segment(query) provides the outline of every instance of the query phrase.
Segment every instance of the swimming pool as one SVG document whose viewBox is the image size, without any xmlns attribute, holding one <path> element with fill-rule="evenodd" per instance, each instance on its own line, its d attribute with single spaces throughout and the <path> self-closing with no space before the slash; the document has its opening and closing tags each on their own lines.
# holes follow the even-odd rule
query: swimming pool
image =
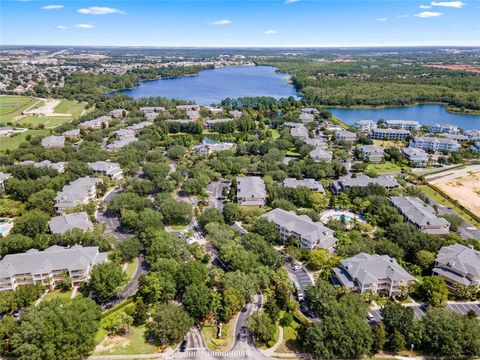
<svg viewBox="0 0 480 360">
<path fill-rule="evenodd" d="M 326 224 L 331 219 L 333 219 L 343 221 L 348 223 L 352 223 L 356 221 L 363 223 L 365 222 L 363 218 L 361 216 L 350 211 L 342 210 L 329 209 L 320 214 L 320 219 L 322 223 Z"/>
</svg>

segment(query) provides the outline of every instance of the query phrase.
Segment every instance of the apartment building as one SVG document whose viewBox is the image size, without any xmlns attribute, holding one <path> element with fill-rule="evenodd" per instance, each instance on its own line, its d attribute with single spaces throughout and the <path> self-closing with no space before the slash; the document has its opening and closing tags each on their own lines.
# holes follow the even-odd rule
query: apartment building
<svg viewBox="0 0 480 360">
<path fill-rule="evenodd" d="M 226 142 L 224 143 L 211 143 L 213 144 L 204 143 L 197 145 L 192 148 L 193 151 L 198 153 L 201 155 L 206 157 L 212 154 L 212 153 L 224 151 L 233 149 L 236 145 L 234 143 L 230 143 Z"/>
<path fill-rule="evenodd" d="M 97 129 L 108 128 L 109 124 L 112 120 L 111 116 L 102 116 L 95 119 L 83 122 L 78 125 L 82 129 Z"/>
<path fill-rule="evenodd" d="M 255 176 L 247 176 L 243 177 L 236 177 L 237 193 L 237 203 L 243 206 L 258 207 L 262 207 L 265 205 L 266 199 L 267 194 L 266 193 L 265 185 L 262 178 Z"/>
<path fill-rule="evenodd" d="M 85 231 L 89 231 L 93 230 L 93 224 L 90 220 L 86 212 L 77 212 L 79 213 L 74 213 L 62 215 L 52 218 L 49 223 L 50 232 L 53 234 L 63 234 L 68 231 L 75 229 L 79 229 Z"/>
<path fill-rule="evenodd" d="M 321 147 L 317 147 L 317 148 L 309 152 L 309 156 L 316 162 L 324 161 L 327 162 L 331 162 L 333 156 L 332 152 L 325 150 Z"/>
<path fill-rule="evenodd" d="M 123 178 L 123 172 L 119 164 L 114 162 L 104 161 L 96 161 L 98 162 L 88 163 L 88 165 L 93 171 L 97 173 L 108 177 L 113 180 L 119 180 Z"/>
<path fill-rule="evenodd" d="M 339 266 L 333 269 L 334 281 L 347 288 L 351 291 L 362 293 L 369 292 L 373 292 L 391 297 L 403 292 L 404 288 L 413 282 L 416 279 L 408 273 L 399 265 L 395 259 L 385 255 L 371 255 L 364 253 L 360 253 L 352 257 L 342 260 Z"/>
<path fill-rule="evenodd" d="M 424 150 L 433 151 L 438 151 L 455 152 L 459 150 L 460 146 L 458 142 L 454 140 L 450 139 L 436 137 L 416 136 L 410 142 L 410 147 L 415 148 L 419 148 Z"/>
<path fill-rule="evenodd" d="M 455 289 L 455 285 L 470 286 L 480 286 L 480 252 L 472 248 L 457 243 L 457 244 L 442 247 L 438 253 L 433 271 L 433 274 L 442 277 L 446 282 L 450 289 Z"/>
<path fill-rule="evenodd" d="M 62 191 L 57 194 L 55 198 L 56 203 L 55 206 L 56 210 L 61 213 L 65 209 L 70 209 L 80 205 L 86 204 L 96 198 L 96 186 L 104 181 L 98 178 L 87 177 L 83 177 L 78 179 L 63 187 Z"/>
<path fill-rule="evenodd" d="M 54 163 L 49 160 L 45 160 L 40 162 L 30 161 L 32 160 L 29 160 L 18 163 L 18 165 L 29 166 L 33 166 L 37 168 L 48 168 L 54 170 L 55 170 L 59 173 L 64 173 L 66 170 L 67 166 L 67 162 L 60 162 Z"/>
<path fill-rule="evenodd" d="M 286 178 L 283 182 L 283 186 L 289 188 L 305 187 L 311 190 L 311 191 L 318 192 L 324 194 L 325 194 L 325 190 L 320 182 L 314 179 L 308 178 L 304 179 Z"/>
<path fill-rule="evenodd" d="M 370 185 L 377 185 L 382 187 L 389 191 L 394 189 L 400 186 L 393 176 L 389 175 L 382 175 L 375 178 L 372 178 L 364 174 L 357 174 L 355 177 L 348 175 L 341 177 L 336 181 L 332 183 L 331 187 L 331 191 L 336 194 L 349 189 L 359 187 L 366 187 Z"/>
<path fill-rule="evenodd" d="M 390 198 L 390 200 L 395 208 L 404 216 L 405 220 L 411 223 L 419 230 L 426 233 L 434 235 L 445 235 L 449 233 L 450 224 L 446 219 L 437 217 L 436 212 L 433 207 L 426 204 L 420 199 L 415 197 L 399 196 L 394 196 Z"/>
<path fill-rule="evenodd" d="M 410 120 L 387 120 L 386 119 L 385 124 L 388 128 L 392 128 L 408 130 L 414 130 L 416 131 L 421 130 L 421 125 L 418 121 Z"/>
<path fill-rule="evenodd" d="M 355 128 L 361 132 L 365 133 L 369 133 L 373 130 L 377 129 L 377 127 L 378 127 L 376 122 L 372 120 L 359 120 L 354 124 Z"/>
<path fill-rule="evenodd" d="M 410 131 L 409 131 L 405 129 L 397 129 L 389 128 L 385 129 L 381 128 L 379 128 L 372 130 L 370 134 L 370 138 L 376 140 L 386 140 L 403 141 L 407 139 L 410 135 Z"/>
<path fill-rule="evenodd" d="M 70 278 L 73 284 L 77 285 L 88 280 L 90 272 L 93 266 L 107 261 L 107 253 L 100 253 L 98 247 L 84 247 L 77 245 L 70 248 L 66 248 L 54 245 L 42 251 L 31 249 L 24 253 L 12 254 L 7 255 L 0 261 L 0 291 L 16 290 L 21 286 L 26 285 L 41 284 L 48 287 L 53 288 L 58 284 L 64 281 L 66 277 Z"/>
<path fill-rule="evenodd" d="M 403 148 L 402 149 L 402 153 L 409 162 L 410 164 L 415 166 L 418 167 L 426 167 L 428 163 L 429 157 L 428 153 L 424 150 L 410 147 L 405 147 Z"/>
<path fill-rule="evenodd" d="M 325 249 L 330 253 L 334 251 L 338 240 L 333 236 L 334 232 L 319 222 L 313 222 L 307 215 L 298 215 L 294 212 L 277 208 L 262 215 L 261 217 L 266 219 L 271 222 L 275 223 L 283 241 L 285 241 L 291 237 L 295 237 L 300 241 L 301 247 L 310 250 L 318 248 Z"/>
<path fill-rule="evenodd" d="M 358 149 L 357 149 L 361 156 L 363 160 L 368 162 L 377 163 L 382 162 L 384 159 L 384 148 L 380 146 L 372 145 L 363 145 L 358 147 Z"/>
<path fill-rule="evenodd" d="M 45 148 L 52 148 L 63 147 L 65 143 L 65 137 L 63 136 L 47 136 L 41 140 L 41 146 Z"/>
<path fill-rule="evenodd" d="M 338 140 L 344 140 L 342 141 L 352 142 L 356 141 L 357 137 L 357 135 L 356 133 L 344 130 L 340 131 L 337 131 L 335 134 L 335 139 Z"/>
<path fill-rule="evenodd" d="M 456 125 L 446 124 L 434 124 L 436 125 L 430 127 L 430 132 L 435 133 L 458 134 L 459 130 L 459 129 Z"/>
</svg>

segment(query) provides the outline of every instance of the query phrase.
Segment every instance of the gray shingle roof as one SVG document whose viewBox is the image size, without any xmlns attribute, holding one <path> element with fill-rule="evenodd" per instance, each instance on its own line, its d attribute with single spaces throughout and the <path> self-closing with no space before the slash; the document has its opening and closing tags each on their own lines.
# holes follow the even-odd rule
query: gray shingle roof
<svg viewBox="0 0 480 360">
<path fill-rule="evenodd" d="M 77 228 L 83 230 L 93 230 L 93 223 L 90 221 L 86 212 L 79 212 L 55 217 L 51 219 L 49 224 L 50 230 L 53 234 L 62 234 L 70 230 Z"/>
<path fill-rule="evenodd" d="M 470 274 L 476 277 L 480 277 L 480 251 L 478 251 L 460 244 L 453 244 L 455 245 L 446 246 L 441 248 L 437 256 L 436 261 L 440 264 L 457 271 L 462 274 Z"/>
<path fill-rule="evenodd" d="M 236 182 L 237 180 L 237 199 L 245 199 L 244 203 L 249 201 L 248 199 L 266 199 L 266 191 L 265 186 L 263 181 L 260 177 L 254 176 L 248 176 L 246 177 L 237 177 Z M 253 203 L 248 205 L 259 205 Z"/>
</svg>

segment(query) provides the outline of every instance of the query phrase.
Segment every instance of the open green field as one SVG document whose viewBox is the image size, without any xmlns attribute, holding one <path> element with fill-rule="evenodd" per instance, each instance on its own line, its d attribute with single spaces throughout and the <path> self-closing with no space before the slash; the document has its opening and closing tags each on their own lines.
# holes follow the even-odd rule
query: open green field
<svg viewBox="0 0 480 360">
<path fill-rule="evenodd" d="M 390 162 L 385 162 L 383 163 L 369 163 L 367 168 L 366 171 L 371 171 L 375 172 L 379 174 L 388 173 L 399 173 L 402 171 L 402 167 L 400 165 Z M 405 165 L 406 170 L 410 170 Z"/>
<path fill-rule="evenodd" d="M 34 136 L 39 135 L 46 135 L 48 134 L 48 130 L 29 130 L 24 132 L 15 134 L 9 137 L 2 137 L 0 143 L 0 151 L 5 150 L 12 150 L 18 148 L 19 145 L 24 142 L 27 136 L 30 135 Z"/>
<path fill-rule="evenodd" d="M 59 126 L 71 120 L 73 118 L 67 117 L 44 116 L 28 116 L 15 123 L 20 126 L 29 127 L 35 127 L 42 124 L 47 128 L 51 128 Z"/>
<path fill-rule="evenodd" d="M 58 298 L 70 299 L 72 294 L 72 291 L 68 291 L 54 290 L 53 292 L 49 291 L 45 296 L 42 301 L 46 301 Z"/>
<path fill-rule="evenodd" d="M 132 279 L 136 271 L 138 264 L 138 260 L 136 257 L 133 261 L 128 264 L 125 272 L 128 277 L 129 280 Z"/>
<path fill-rule="evenodd" d="M 0 96 L 0 125 L 14 120 L 16 116 L 21 115 L 22 111 L 23 111 L 29 108 L 33 105 L 39 102 L 39 100 L 30 97 L 12 96 Z"/>
<path fill-rule="evenodd" d="M 76 101 L 70 100 L 64 100 L 55 108 L 54 112 L 56 113 L 65 114 L 70 114 L 74 117 L 78 117 L 81 116 L 83 111 L 85 107 L 85 105 Z"/>
<path fill-rule="evenodd" d="M 445 198 L 439 193 L 430 187 L 426 185 L 417 185 L 418 189 L 419 188 L 436 202 L 439 204 L 447 207 L 454 210 L 459 216 L 470 223 L 478 229 L 480 229 L 480 223 L 478 222 L 467 213 L 455 205 Z"/>
</svg>

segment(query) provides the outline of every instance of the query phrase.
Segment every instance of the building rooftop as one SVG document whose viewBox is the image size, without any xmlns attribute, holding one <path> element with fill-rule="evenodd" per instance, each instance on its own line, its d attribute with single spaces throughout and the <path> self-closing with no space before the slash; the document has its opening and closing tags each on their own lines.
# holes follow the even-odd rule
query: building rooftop
<svg viewBox="0 0 480 360">
<path fill-rule="evenodd" d="M 438 253 L 436 259 L 437 263 L 444 265 L 462 274 L 470 274 L 476 277 L 480 277 L 480 251 L 474 250 L 474 249 L 457 243 L 449 246 L 442 247 Z"/>
<path fill-rule="evenodd" d="M 65 142 L 65 137 L 63 136 L 47 136 L 41 140 L 41 145 L 44 147 L 63 147 Z"/>
<path fill-rule="evenodd" d="M 90 221 L 86 212 L 79 212 L 55 217 L 51 219 L 49 225 L 51 233 L 56 234 L 63 234 L 68 231 L 77 228 L 85 231 L 88 230 L 93 230 L 93 223 Z"/>
<path fill-rule="evenodd" d="M 245 177 L 237 177 L 237 198 L 246 199 L 242 203 L 251 201 L 256 202 L 256 199 L 265 199 L 267 195 L 264 182 L 260 177 L 254 176 L 247 176 Z M 258 205 L 252 203 L 248 205 Z M 251 198 L 253 200 L 247 200 Z"/>
</svg>

